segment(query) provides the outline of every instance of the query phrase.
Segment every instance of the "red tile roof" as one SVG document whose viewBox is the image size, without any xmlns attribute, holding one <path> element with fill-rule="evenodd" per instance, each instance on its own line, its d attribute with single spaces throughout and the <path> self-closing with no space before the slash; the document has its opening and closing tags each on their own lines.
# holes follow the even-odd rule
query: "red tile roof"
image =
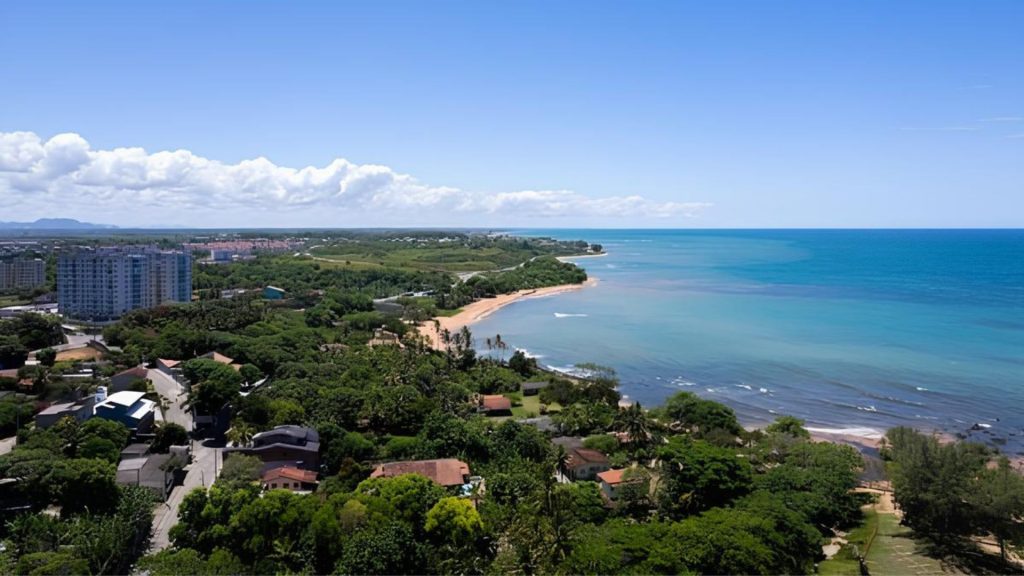
<svg viewBox="0 0 1024 576">
<path fill-rule="evenodd" d="M 180 364 L 179 360 L 162 359 L 158 359 L 157 362 L 169 368 L 173 368 Z"/>
<path fill-rule="evenodd" d="M 607 464 L 609 461 L 607 456 L 596 450 L 584 448 L 575 448 L 568 451 L 568 457 L 567 461 L 568 467 L 573 469 L 583 465 L 596 463 L 599 464 Z"/>
<path fill-rule="evenodd" d="M 430 460 L 392 462 L 381 464 L 371 473 L 370 478 L 382 477 L 389 478 L 406 474 L 418 474 L 426 477 L 443 486 L 453 486 L 462 485 L 470 472 L 468 464 L 456 459 L 438 459 Z"/>
<path fill-rule="evenodd" d="M 602 472 L 597 475 L 600 480 L 612 486 L 620 484 L 624 481 L 623 476 L 627 469 L 613 469 Z"/>
<path fill-rule="evenodd" d="M 231 358 L 217 352 L 210 352 L 199 357 L 199 358 L 208 359 L 212 360 L 216 362 L 229 365 L 233 364 L 234 360 Z"/>
<path fill-rule="evenodd" d="M 511 410 L 512 406 L 511 400 L 501 395 L 484 395 L 481 401 L 481 405 L 485 411 L 506 411 Z"/>
<path fill-rule="evenodd" d="M 279 478 L 284 478 L 290 480 L 306 483 L 317 483 L 317 474 L 311 471 L 301 470 L 294 467 L 284 466 L 271 469 L 263 473 L 262 478 L 263 482 L 267 483 Z"/>
<path fill-rule="evenodd" d="M 138 378 L 148 378 L 148 372 L 144 367 L 138 366 L 123 371 L 115 375 L 115 377 L 123 376 L 128 375 L 134 376 Z"/>
</svg>

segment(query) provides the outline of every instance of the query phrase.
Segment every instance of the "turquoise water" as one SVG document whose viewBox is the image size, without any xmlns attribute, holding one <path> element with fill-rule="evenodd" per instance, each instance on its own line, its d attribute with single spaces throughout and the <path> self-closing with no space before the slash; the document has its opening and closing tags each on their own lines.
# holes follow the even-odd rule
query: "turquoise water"
<svg viewBox="0 0 1024 576">
<path fill-rule="evenodd" d="M 533 230 L 514 232 L 602 243 L 609 256 L 576 260 L 600 281 L 596 287 L 562 295 L 516 302 L 472 327 L 478 339 L 500 333 L 505 340 L 537 357 L 540 364 L 566 370 L 574 363 L 590 361 L 614 367 L 622 379 L 621 393 L 646 405 L 655 405 L 676 391 L 687 390 L 731 405 L 746 423 L 768 422 L 777 414 L 794 414 L 814 427 L 870 436 L 898 424 L 967 435 L 980 441 L 1002 444 L 1012 453 L 1024 451 L 1024 230 L 783 231 Z"/>
</svg>

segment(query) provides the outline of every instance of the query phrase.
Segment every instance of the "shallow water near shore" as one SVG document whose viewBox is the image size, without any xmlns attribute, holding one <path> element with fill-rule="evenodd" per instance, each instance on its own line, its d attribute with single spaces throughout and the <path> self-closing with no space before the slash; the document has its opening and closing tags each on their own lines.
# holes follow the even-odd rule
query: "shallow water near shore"
<svg viewBox="0 0 1024 576">
<path fill-rule="evenodd" d="M 516 302 L 473 325 L 478 340 L 500 333 L 505 341 L 538 357 L 540 364 L 566 370 L 574 363 L 590 361 L 612 366 L 619 372 L 625 397 L 655 406 L 676 391 L 687 390 L 731 405 L 746 423 L 768 422 L 777 414 L 794 414 L 815 429 L 872 437 L 897 424 L 936 430 L 1002 446 L 1008 454 L 1024 453 L 1024 230 L 730 231 L 596 230 L 515 230 L 519 234 L 585 240 L 602 244 L 610 255 L 576 262 L 602 281 L 594 287 L 553 297 Z"/>
</svg>

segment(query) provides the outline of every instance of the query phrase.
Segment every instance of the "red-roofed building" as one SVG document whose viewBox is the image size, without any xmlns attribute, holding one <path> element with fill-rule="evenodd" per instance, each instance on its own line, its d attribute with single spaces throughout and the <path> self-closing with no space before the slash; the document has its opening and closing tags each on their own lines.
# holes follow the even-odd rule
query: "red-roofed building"
<svg viewBox="0 0 1024 576">
<path fill-rule="evenodd" d="M 501 395 L 485 395 L 481 397 L 479 407 L 481 412 L 489 416 L 511 415 L 512 401 L 508 398 Z"/>
<path fill-rule="evenodd" d="M 289 466 L 280 466 L 282 467 L 273 468 L 263 473 L 262 478 L 262 485 L 264 490 L 283 489 L 295 491 L 312 491 L 316 489 L 318 484 L 316 472 L 304 470 Z"/>
<path fill-rule="evenodd" d="M 579 447 L 567 449 L 567 456 L 564 468 L 564 473 L 570 480 L 594 480 L 599 473 L 610 469 L 610 465 L 608 457 L 604 454 L 596 450 Z"/>
<path fill-rule="evenodd" d="M 378 466 L 371 474 L 370 478 L 389 478 L 407 474 L 417 474 L 426 477 L 440 485 L 446 487 L 460 486 L 468 482 L 470 471 L 468 464 L 456 459 L 437 459 L 435 460 L 405 461 L 384 463 Z"/>
<path fill-rule="evenodd" d="M 123 371 L 111 377 L 108 391 L 111 393 L 129 390 L 132 383 L 140 380 L 144 380 L 148 379 L 148 372 L 143 366 L 138 366 Z"/>
<path fill-rule="evenodd" d="M 173 377 L 180 368 L 181 361 L 168 359 L 156 359 L 156 368 L 161 371 Z"/>
<path fill-rule="evenodd" d="M 630 481 L 623 478 L 627 469 L 610 469 L 598 474 L 597 477 L 600 482 L 600 486 L 602 491 L 607 498 L 614 501 L 618 497 L 617 489 L 623 484 Z"/>
</svg>

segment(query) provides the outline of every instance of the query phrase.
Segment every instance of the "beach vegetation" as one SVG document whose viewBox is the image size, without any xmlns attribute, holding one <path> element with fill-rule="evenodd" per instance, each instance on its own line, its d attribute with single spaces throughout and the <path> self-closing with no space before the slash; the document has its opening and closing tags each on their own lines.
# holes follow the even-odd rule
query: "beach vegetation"
<svg viewBox="0 0 1024 576">
<path fill-rule="evenodd" d="M 939 438 L 923 434 L 910 428 L 900 427 L 888 431 L 885 456 L 888 460 L 894 498 L 903 513 L 903 523 L 914 531 L 915 535 L 930 542 L 935 554 L 953 558 L 962 563 L 978 557 L 976 537 L 989 535 L 997 541 L 1000 559 L 1006 561 L 1008 549 L 1024 546 L 1024 479 L 1005 457 L 994 457 L 989 448 L 968 442 L 942 442 Z"/>
</svg>

